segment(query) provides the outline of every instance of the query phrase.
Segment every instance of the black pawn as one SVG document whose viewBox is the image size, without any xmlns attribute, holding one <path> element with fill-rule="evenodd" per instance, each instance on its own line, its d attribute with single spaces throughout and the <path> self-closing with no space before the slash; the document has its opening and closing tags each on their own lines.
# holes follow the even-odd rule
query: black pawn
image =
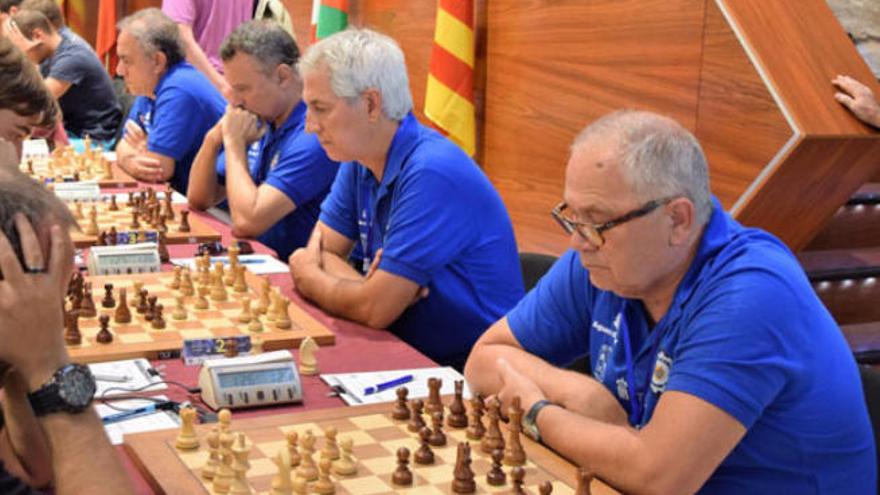
<svg viewBox="0 0 880 495">
<path fill-rule="evenodd" d="M 445 446 L 447 442 L 446 436 L 442 429 L 443 423 L 443 416 L 441 412 L 437 411 L 432 414 L 432 424 L 433 428 L 429 441 L 430 445 L 435 446 Z"/>
<path fill-rule="evenodd" d="M 148 311 L 147 298 L 148 293 L 146 289 L 142 289 L 138 294 L 138 303 L 136 307 L 136 312 L 140 314 L 144 314 Z"/>
<path fill-rule="evenodd" d="M 489 485 L 496 486 L 503 486 L 506 482 L 506 475 L 502 469 L 503 451 L 499 449 L 495 449 L 492 453 L 492 465 L 490 471 L 487 473 L 486 478 Z"/>
<path fill-rule="evenodd" d="M 151 325 L 153 329 L 166 329 L 166 323 L 163 317 L 163 304 L 158 304 L 153 308 L 152 313 L 152 317 Z"/>
<path fill-rule="evenodd" d="M 103 314 L 99 317 L 100 330 L 96 336 L 97 343 L 106 344 L 113 342 L 113 336 L 109 329 L 109 323 L 110 319 L 109 315 Z"/>
<path fill-rule="evenodd" d="M 424 405 L 423 401 L 420 399 L 416 399 L 410 403 L 411 411 L 411 416 L 410 421 L 407 426 L 407 429 L 411 432 L 419 432 L 425 425 L 424 419 L 422 417 L 422 412 Z"/>
<path fill-rule="evenodd" d="M 511 493 L 515 495 L 525 495 L 523 488 L 525 474 L 525 470 L 520 466 L 516 466 L 511 469 L 511 475 L 513 488 Z"/>
<path fill-rule="evenodd" d="M 429 438 L 431 434 L 429 427 L 424 427 L 419 431 L 419 435 L 421 442 L 420 448 L 414 453 L 414 460 L 416 464 L 425 465 L 433 464 L 435 460 L 434 454 L 429 445 Z"/>
<path fill-rule="evenodd" d="M 396 420 L 406 420 L 410 419 L 410 411 L 407 405 L 408 388 L 404 387 L 400 387 L 396 389 L 397 401 L 392 413 L 392 418 Z"/>
<path fill-rule="evenodd" d="M 404 486 L 412 485 L 413 481 L 413 476 L 408 467 L 410 452 L 406 447 L 400 447 L 397 451 L 397 467 L 392 476 L 392 481 L 395 485 Z"/>
<path fill-rule="evenodd" d="M 157 296 L 149 296 L 147 300 L 148 300 L 148 307 L 144 314 L 145 321 L 151 321 L 155 318 L 157 301 L 158 300 Z"/>
<path fill-rule="evenodd" d="M 553 490 L 553 486 L 551 482 L 546 480 L 539 485 L 539 495 L 551 495 Z"/>
</svg>

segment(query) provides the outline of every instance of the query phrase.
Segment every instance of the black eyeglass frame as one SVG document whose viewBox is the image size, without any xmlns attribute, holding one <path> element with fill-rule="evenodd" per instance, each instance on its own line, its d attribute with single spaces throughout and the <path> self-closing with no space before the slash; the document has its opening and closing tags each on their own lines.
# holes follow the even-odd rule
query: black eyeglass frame
<svg viewBox="0 0 880 495">
<path fill-rule="evenodd" d="M 582 237 L 598 247 L 604 245 L 605 240 L 602 234 L 612 228 L 633 220 L 647 215 L 659 207 L 664 205 L 677 198 L 677 196 L 671 196 L 652 200 L 646 203 L 642 206 L 606 222 L 599 224 L 595 224 L 588 222 L 576 222 L 565 217 L 561 214 L 567 207 L 566 201 L 562 201 L 551 210 L 551 215 L 567 234 L 570 235 L 575 232 Z"/>
</svg>

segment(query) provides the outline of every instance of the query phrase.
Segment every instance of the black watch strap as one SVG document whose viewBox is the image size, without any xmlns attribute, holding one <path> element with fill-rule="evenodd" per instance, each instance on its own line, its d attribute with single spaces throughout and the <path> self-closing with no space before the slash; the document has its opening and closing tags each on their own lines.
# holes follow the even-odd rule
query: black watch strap
<svg viewBox="0 0 880 495">
<path fill-rule="evenodd" d="M 524 431 L 534 440 L 541 443 L 541 436 L 537 424 L 537 417 L 541 410 L 545 407 L 556 404 L 548 400 L 544 399 L 536 402 L 531 406 L 529 410 L 523 418 L 522 422 L 523 422 Z"/>
</svg>

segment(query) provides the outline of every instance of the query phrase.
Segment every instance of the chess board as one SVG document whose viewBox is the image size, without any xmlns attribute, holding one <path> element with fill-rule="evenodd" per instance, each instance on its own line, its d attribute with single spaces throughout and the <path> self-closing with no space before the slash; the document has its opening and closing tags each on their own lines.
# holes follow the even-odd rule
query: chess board
<svg viewBox="0 0 880 495">
<path fill-rule="evenodd" d="M 272 476 L 278 471 L 271 458 L 287 446 L 284 434 L 294 429 L 301 438 L 309 428 L 317 438 L 314 460 L 318 463 L 323 440 L 323 427 L 334 426 L 338 431 L 338 440 L 348 437 L 353 440 L 357 473 L 350 476 L 331 475 L 338 495 L 371 495 L 398 493 L 426 495 L 452 493 L 451 487 L 458 443 L 467 440 L 465 430 L 446 427 L 447 445 L 443 447 L 432 447 L 436 461 L 431 465 L 409 464 L 413 477 L 413 486 L 401 487 L 392 484 L 391 477 L 397 466 L 395 453 L 400 446 L 407 447 L 412 454 L 420 447 L 418 437 L 406 429 L 406 421 L 392 420 L 390 412 L 393 404 L 381 404 L 258 417 L 238 421 L 233 417 L 230 431 L 244 433 L 252 445 L 248 480 L 256 494 L 262 495 L 270 493 Z M 212 425 L 199 425 L 200 447 L 193 451 L 178 451 L 174 445 L 178 430 L 167 430 L 124 436 L 124 447 L 157 494 L 185 494 L 213 493 L 210 482 L 200 477 L 200 470 L 210 456 L 204 437 Z M 524 486 L 527 493 L 538 494 L 538 484 L 546 480 L 552 482 L 554 495 L 571 495 L 575 493 L 576 467 L 548 449 L 523 436 L 521 441 L 528 457 Z M 504 466 L 508 481 L 502 486 L 490 486 L 485 479 L 491 465 L 491 458 L 480 450 L 478 441 L 471 441 L 472 470 L 477 487 L 476 493 L 511 493 L 510 467 Z M 590 486 L 592 494 L 618 493 L 595 479 Z"/>
<path fill-rule="evenodd" d="M 188 315 L 186 320 L 175 320 L 172 316 L 178 292 L 168 287 L 175 277 L 171 271 L 141 274 L 86 277 L 85 281 L 93 284 L 93 297 L 98 315 L 107 314 L 111 316 L 109 329 L 113 335 L 113 342 L 106 344 L 97 343 L 96 336 L 100 328 L 97 317 L 79 319 L 79 326 L 82 337 L 82 344 L 68 347 L 68 351 L 74 361 L 85 363 L 107 361 L 142 357 L 154 359 L 164 352 L 181 350 L 184 339 L 203 339 L 250 335 L 253 343 L 259 338 L 264 351 L 293 348 L 297 347 L 305 337 L 310 336 L 320 345 L 334 345 L 335 337 L 331 330 L 293 303 L 289 304 L 288 311 L 292 325 L 289 330 L 279 330 L 263 317 L 263 332 L 250 332 L 247 324 L 239 323 L 237 318 L 241 311 L 241 299 L 247 297 L 255 300 L 251 305 L 255 307 L 262 278 L 247 271 L 246 280 L 250 290 L 245 293 L 237 293 L 227 286 L 228 300 L 216 302 L 209 299 L 209 309 L 199 310 L 194 308 L 196 296 L 185 296 L 185 305 Z M 165 329 L 154 329 L 135 309 L 137 299 L 133 293 L 133 284 L 135 280 L 143 282 L 143 288 L 158 297 L 158 303 L 164 306 Z M 112 318 L 115 309 L 101 307 L 101 301 L 104 296 L 104 286 L 108 283 L 113 283 L 115 295 L 119 288 L 126 288 L 128 304 L 133 320 L 126 324 L 115 323 Z"/>
<path fill-rule="evenodd" d="M 96 208 L 98 231 L 108 232 L 112 226 L 122 238 L 134 238 L 139 231 L 143 230 L 147 239 L 153 241 L 157 240 L 155 230 L 142 219 L 139 219 L 139 228 L 132 228 L 132 213 L 126 202 L 117 202 L 118 211 L 111 211 L 111 202 L 103 199 L 99 201 L 90 201 L 80 202 L 83 217 L 76 219 L 81 230 L 71 232 L 71 238 L 77 248 L 87 247 L 97 244 L 98 236 L 85 233 L 89 220 L 89 213 L 93 205 Z M 166 240 L 168 244 L 191 244 L 217 241 L 221 240 L 221 234 L 202 220 L 196 215 L 190 214 L 188 220 L 190 232 L 179 232 L 181 214 L 186 208 L 179 205 L 173 205 L 175 212 L 175 219 L 167 222 Z M 77 216 L 77 202 L 68 202 L 69 209 Z"/>
<path fill-rule="evenodd" d="M 75 182 L 77 178 L 81 181 L 95 181 L 102 188 L 120 188 L 135 187 L 139 182 L 126 172 L 114 162 L 104 165 L 99 159 L 91 158 L 87 159 L 81 155 L 73 157 L 69 156 L 64 158 L 51 156 L 47 157 L 36 157 L 23 161 L 20 165 L 20 170 L 33 178 L 46 182 Z"/>
</svg>

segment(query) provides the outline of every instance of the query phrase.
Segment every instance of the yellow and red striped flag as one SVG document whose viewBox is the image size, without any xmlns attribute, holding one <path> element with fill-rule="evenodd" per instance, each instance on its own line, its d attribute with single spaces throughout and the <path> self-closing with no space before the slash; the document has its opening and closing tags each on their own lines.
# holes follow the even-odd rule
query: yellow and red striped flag
<svg viewBox="0 0 880 495">
<path fill-rule="evenodd" d="M 348 24 L 349 3 L 348 0 L 314 0 L 311 19 L 310 42 L 314 42 L 338 32 L 346 29 Z"/>
<path fill-rule="evenodd" d="M 68 27 L 81 36 L 84 36 L 85 32 L 86 32 L 85 25 L 87 14 L 87 0 L 60 0 L 60 5 L 65 17 L 65 20 Z"/>
<path fill-rule="evenodd" d="M 471 156 L 476 152 L 476 132 L 473 84 L 474 76 L 474 0 L 439 0 L 425 101 L 425 114 L 430 121 Z"/>
</svg>

